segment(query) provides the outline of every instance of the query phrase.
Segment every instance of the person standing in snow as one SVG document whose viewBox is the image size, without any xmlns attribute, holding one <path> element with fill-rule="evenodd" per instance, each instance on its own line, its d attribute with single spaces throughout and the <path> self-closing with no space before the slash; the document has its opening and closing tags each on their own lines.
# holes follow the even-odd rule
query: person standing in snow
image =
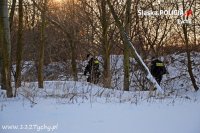
<svg viewBox="0 0 200 133">
<path fill-rule="evenodd" d="M 89 54 L 87 55 L 88 63 L 86 67 L 85 68 L 84 73 L 85 77 L 89 72 L 89 75 L 87 79 L 87 82 L 90 82 L 96 84 L 98 83 L 100 74 L 99 67 L 99 61 L 98 59 L 93 57 Z"/>
<path fill-rule="evenodd" d="M 153 56 L 151 63 L 151 73 L 154 78 L 155 78 L 159 85 L 160 85 L 162 78 L 163 75 L 168 73 L 164 64 L 162 61 L 154 57 Z"/>
</svg>

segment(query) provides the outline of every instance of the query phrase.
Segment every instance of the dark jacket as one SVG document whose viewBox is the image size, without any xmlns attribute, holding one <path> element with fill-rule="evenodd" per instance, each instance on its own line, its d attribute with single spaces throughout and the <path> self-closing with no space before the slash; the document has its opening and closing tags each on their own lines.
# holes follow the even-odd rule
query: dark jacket
<svg viewBox="0 0 200 133">
<path fill-rule="evenodd" d="M 99 61 L 97 59 L 91 58 L 88 62 L 88 63 L 85 69 L 84 74 L 85 76 L 87 73 L 92 74 L 90 73 L 95 73 L 99 72 Z"/>
<path fill-rule="evenodd" d="M 152 61 L 151 64 L 151 74 L 155 77 L 163 77 L 161 76 L 167 73 L 167 72 L 166 68 L 163 62 L 157 59 L 156 59 Z"/>
</svg>

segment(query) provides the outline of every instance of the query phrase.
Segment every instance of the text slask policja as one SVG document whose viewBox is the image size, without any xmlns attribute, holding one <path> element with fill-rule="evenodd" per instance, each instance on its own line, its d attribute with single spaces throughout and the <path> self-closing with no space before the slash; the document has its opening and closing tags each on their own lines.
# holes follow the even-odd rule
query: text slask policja
<svg viewBox="0 0 200 133">
<path fill-rule="evenodd" d="M 156 11 L 148 10 L 146 11 L 142 10 L 138 10 L 138 15 L 141 16 L 155 16 L 164 15 L 179 16 L 183 16 L 184 14 L 183 10 L 162 10 Z"/>
</svg>

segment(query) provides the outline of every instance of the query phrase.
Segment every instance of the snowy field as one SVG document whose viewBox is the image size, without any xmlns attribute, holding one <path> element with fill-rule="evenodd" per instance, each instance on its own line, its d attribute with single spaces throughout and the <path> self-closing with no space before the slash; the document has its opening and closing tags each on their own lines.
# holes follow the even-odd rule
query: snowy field
<svg viewBox="0 0 200 133">
<path fill-rule="evenodd" d="M 150 93 L 149 91 L 138 91 L 138 83 L 142 81 L 143 77 L 141 71 L 137 69 L 134 60 L 131 63 L 130 73 L 131 77 L 131 81 L 130 92 L 121 91 L 123 84 L 123 56 L 112 56 L 111 60 L 112 76 L 112 82 L 114 90 L 102 88 L 102 83 L 98 86 L 85 82 L 86 77 L 81 76 L 81 72 L 84 67 L 85 61 L 80 63 L 79 69 L 81 70 L 79 74 L 79 82 L 73 82 L 71 77 L 66 75 L 65 67 L 62 62 L 49 64 L 45 69 L 44 75 L 46 80 L 54 80 L 52 81 L 46 81 L 43 89 L 38 89 L 36 80 L 34 62 L 25 62 L 23 71 L 22 72 L 23 78 L 28 82 L 24 82 L 18 91 L 17 98 L 7 99 L 4 91 L 0 90 L 0 133 L 47 133 L 51 132 L 56 133 L 200 133 L 200 91 L 196 92 L 193 92 L 191 82 L 187 70 L 187 66 L 186 55 L 183 53 L 171 55 L 165 57 L 167 67 L 169 74 L 164 76 L 161 86 L 165 91 L 164 95 L 158 94 L 154 92 Z M 193 69 L 198 86 L 200 86 L 200 53 L 192 53 L 192 57 L 194 69 Z M 144 78 L 144 87 L 149 88 Z"/>
<path fill-rule="evenodd" d="M 183 90 L 176 91 L 163 95 L 156 95 L 153 93 L 150 97 L 148 92 L 126 92 L 106 89 L 90 84 L 83 82 L 72 82 L 68 81 L 64 82 L 60 81 L 45 82 L 45 89 L 42 90 L 37 88 L 36 83 L 24 83 L 22 89 L 21 87 L 16 98 L 10 99 L 6 99 L 3 90 L 0 94 L 0 133 L 46 133 L 50 132 L 57 133 L 200 133 L 200 92 L 195 92 Z"/>
</svg>

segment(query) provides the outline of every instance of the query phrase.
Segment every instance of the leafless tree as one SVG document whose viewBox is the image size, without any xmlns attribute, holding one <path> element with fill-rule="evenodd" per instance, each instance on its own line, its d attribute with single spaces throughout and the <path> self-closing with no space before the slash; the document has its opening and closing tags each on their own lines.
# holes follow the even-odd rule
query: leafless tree
<svg viewBox="0 0 200 133">
<path fill-rule="evenodd" d="M 0 54 L 2 58 L 1 59 L 2 69 L 1 76 L 2 74 L 1 87 L 6 90 L 7 90 L 7 97 L 13 97 L 13 94 L 11 84 L 11 70 L 10 72 L 11 64 L 11 49 L 10 32 L 10 27 L 8 13 L 8 1 L 6 0 L 2 0 L 0 3 L 0 43 Z"/>
<path fill-rule="evenodd" d="M 41 22 L 42 20 L 41 24 L 40 43 L 39 51 L 39 55 L 38 70 L 38 86 L 39 88 L 43 88 L 44 87 L 43 84 L 44 79 L 43 74 L 44 58 L 45 41 L 45 31 L 46 23 L 46 19 L 45 15 L 46 17 L 47 4 L 47 0 L 43 0 L 42 4 L 43 6 L 42 5 L 41 18 Z"/>
</svg>

